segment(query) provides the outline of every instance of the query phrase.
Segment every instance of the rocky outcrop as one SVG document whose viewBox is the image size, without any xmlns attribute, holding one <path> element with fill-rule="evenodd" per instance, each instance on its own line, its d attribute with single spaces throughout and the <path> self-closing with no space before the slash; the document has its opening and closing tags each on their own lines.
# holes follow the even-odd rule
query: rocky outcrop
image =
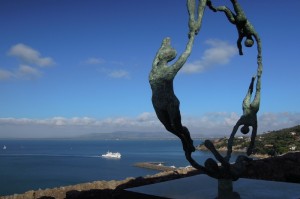
<svg viewBox="0 0 300 199">
<path fill-rule="evenodd" d="M 187 169 L 177 169 L 179 170 L 161 172 L 157 174 L 149 176 L 134 178 L 127 178 L 124 180 L 117 181 L 113 180 L 109 181 L 95 181 L 95 182 L 79 184 L 75 185 L 56 188 L 42 190 L 30 191 L 23 194 L 16 194 L 8 196 L 0 196 L 0 199 L 48 199 L 46 198 L 53 199 L 51 198 L 60 199 L 65 199 L 94 198 L 104 198 L 102 199 L 111 198 L 134 198 L 136 194 L 132 193 L 131 192 L 130 197 L 122 197 L 127 194 L 128 196 L 129 192 L 123 191 L 124 189 L 157 183 L 176 179 L 195 175 L 201 173 L 193 168 L 189 168 Z M 140 196 L 136 198 L 141 198 Z"/>
<path fill-rule="evenodd" d="M 164 163 L 150 162 L 139 162 L 133 165 L 137 167 L 144 168 L 153 170 L 164 171 L 172 171 L 177 170 L 176 168 L 171 166 L 166 166 L 162 164 Z"/>
<path fill-rule="evenodd" d="M 242 177 L 247 178 L 259 179 L 268 180 L 280 181 L 287 182 L 300 183 L 300 152 L 291 152 L 284 155 L 280 156 L 256 160 L 251 162 L 247 165 L 247 169 L 242 175 Z"/>
</svg>

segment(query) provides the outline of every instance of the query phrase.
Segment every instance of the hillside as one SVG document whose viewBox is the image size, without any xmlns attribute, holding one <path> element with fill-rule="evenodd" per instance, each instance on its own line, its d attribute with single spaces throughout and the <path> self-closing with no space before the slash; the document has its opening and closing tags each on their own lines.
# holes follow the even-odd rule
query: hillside
<svg viewBox="0 0 300 199">
<path fill-rule="evenodd" d="M 92 133 L 76 137 L 75 139 L 84 139 L 103 140 L 163 140 L 178 139 L 176 136 L 171 133 L 167 132 L 148 132 L 130 131 L 114 131 L 116 132 L 106 133 Z M 196 134 L 195 136 L 194 134 L 194 139 L 198 139 L 202 137 L 202 135 L 200 134 Z"/>
<path fill-rule="evenodd" d="M 257 135 L 255 145 L 254 154 L 258 154 L 265 155 L 274 156 L 286 153 L 291 151 L 295 151 L 300 150 L 300 125 L 289 128 L 282 129 L 280 130 L 272 131 Z M 245 152 L 249 145 L 250 137 L 240 137 L 235 137 L 234 142 L 233 151 L 238 152 Z M 223 151 L 227 150 L 227 144 L 228 138 L 221 138 L 213 141 L 215 146 L 219 151 Z M 201 145 L 197 148 L 200 150 L 206 150 L 205 145 Z"/>
<path fill-rule="evenodd" d="M 115 131 L 117 132 L 105 133 L 95 133 L 87 134 L 79 137 L 77 138 L 84 139 L 89 139 L 108 140 L 114 140 L 118 139 L 123 140 L 130 140 L 143 139 L 148 140 L 155 139 L 173 139 L 176 137 L 172 135 L 173 134 L 162 132 L 143 132 L 125 131 Z"/>
</svg>

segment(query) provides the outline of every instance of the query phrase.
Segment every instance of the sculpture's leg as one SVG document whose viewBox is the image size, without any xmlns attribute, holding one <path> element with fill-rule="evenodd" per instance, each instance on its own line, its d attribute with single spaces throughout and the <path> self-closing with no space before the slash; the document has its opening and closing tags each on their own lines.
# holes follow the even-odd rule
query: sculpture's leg
<svg viewBox="0 0 300 199">
<path fill-rule="evenodd" d="M 176 135 L 176 133 L 174 131 L 170 122 L 170 120 L 168 112 L 157 108 L 155 107 L 154 107 L 157 117 L 164 126 L 166 129 L 168 131 Z"/>
<path fill-rule="evenodd" d="M 212 7 L 213 9 L 217 11 L 224 12 L 226 16 L 230 23 L 234 24 L 236 23 L 235 16 L 231 11 L 230 9 L 225 6 L 220 6 L 216 8 Z"/>
<path fill-rule="evenodd" d="M 260 99 L 261 83 L 262 68 L 262 64 L 258 62 L 257 78 L 256 89 L 255 96 L 253 102 L 252 101 L 251 105 L 257 112 L 259 109 L 260 103 Z"/>
<path fill-rule="evenodd" d="M 195 146 L 194 148 L 192 137 L 191 139 L 190 133 L 187 127 L 183 126 L 182 127 L 184 134 L 185 139 L 188 144 L 190 151 L 190 152 L 194 152 L 195 150 Z"/>
<path fill-rule="evenodd" d="M 252 131 L 250 143 L 247 150 L 247 155 L 250 156 L 252 154 L 254 146 L 257 133 L 257 121 L 255 121 L 255 124 L 251 127 L 253 128 Z"/>
<path fill-rule="evenodd" d="M 186 149 L 185 151 L 190 153 L 194 151 L 195 151 L 195 147 L 193 145 L 193 141 L 190 136 L 189 130 L 186 127 L 182 126 L 181 120 L 181 116 L 179 108 L 179 104 L 175 106 L 170 106 L 168 109 L 168 111 L 171 122 L 172 127 L 177 135 L 181 140 Z"/>
<path fill-rule="evenodd" d="M 262 69 L 262 65 L 260 56 L 258 54 L 258 63 L 257 76 L 256 91 L 254 99 L 252 103 L 251 104 L 252 111 L 256 113 L 254 113 L 255 118 L 253 118 L 252 131 L 251 139 L 250 144 L 247 151 L 247 155 L 251 155 L 253 151 L 255 140 L 257 133 L 257 117 L 256 115 L 259 110 L 260 102 L 261 81 Z"/>
<path fill-rule="evenodd" d="M 243 112 L 245 109 L 249 109 L 250 105 L 251 97 L 253 91 L 254 83 L 256 76 L 253 76 L 251 80 L 251 82 L 248 89 L 247 93 L 243 101 Z"/>
</svg>

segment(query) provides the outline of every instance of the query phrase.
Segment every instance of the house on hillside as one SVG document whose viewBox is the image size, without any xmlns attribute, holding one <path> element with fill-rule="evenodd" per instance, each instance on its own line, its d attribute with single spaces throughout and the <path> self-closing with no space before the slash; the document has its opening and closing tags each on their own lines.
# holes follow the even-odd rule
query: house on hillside
<svg viewBox="0 0 300 199">
<path fill-rule="evenodd" d="M 295 151 L 297 147 L 295 146 L 291 146 L 289 148 L 291 151 Z"/>
<path fill-rule="evenodd" d="M 291 135 L 294 136 L 296 135 L 296 132 L 290 132 Z"/>
</svg>

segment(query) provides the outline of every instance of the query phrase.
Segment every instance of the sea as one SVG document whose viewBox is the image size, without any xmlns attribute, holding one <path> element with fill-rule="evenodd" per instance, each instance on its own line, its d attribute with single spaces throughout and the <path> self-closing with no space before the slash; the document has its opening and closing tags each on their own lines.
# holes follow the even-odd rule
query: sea
<svg viewBox="0 0 300 199">
<path fill-rule="evenodd" d="M 79 140 L 49 139 L 37 140 L 21 139 L 9 140 L 0 140 L 0 196 L 22 193 L 32 190 L 44 189 L 102 180 L 122 180 L 128 177 L 136 177 L 150 175 L 158 173 L 158 171 L 140 168 L 133 165 L 138 162 L 163 162 L 165 166 L 185 167 L 190 165 L 186 159 L 179 140 Z M 193 155 L 194 159 L 202 165 L 207 158 L 212 157 L 210 152 L 196 151 Z M 120 152 L 122 156 L 121 159 L 110 159 L 102 158 L 101 155 L 109 151 L 114 152 Z M 195 140 L 194 145 L 200 144 L 202 140 Z"/>
</svg>

